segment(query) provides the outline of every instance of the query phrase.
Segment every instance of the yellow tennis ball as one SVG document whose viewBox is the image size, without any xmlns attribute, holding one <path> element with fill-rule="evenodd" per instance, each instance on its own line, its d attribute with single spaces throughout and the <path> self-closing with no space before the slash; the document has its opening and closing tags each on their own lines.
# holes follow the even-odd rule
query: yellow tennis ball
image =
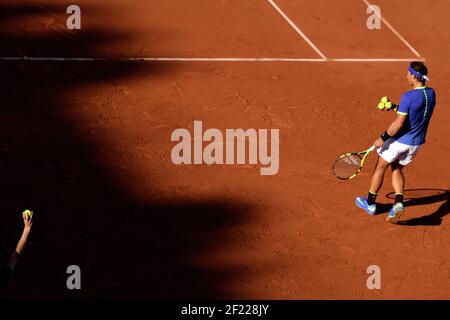
<svg viewBox="0 0 450 320">
<path fill-rule="evenodd" d="M 383 110 L 385 109 L 385 103 L 381 102 L 378 104 L 378 109 Z"/>
<path fill-rule="evenodd" d="M 382 97 L 381 102 L 383 103 L 387 103 L 389 101 L 388 97 L 384 96 L 386 97 Z"/>
<path fill-rule="evenodd" d="M 32 218 L 33 214 L 33 211 L 26 209 L 28 210 L 26 210 L 22 213 L 25 214 L 28 218 Z"/>
<path fill-rule="evenodd" d="M 392 107 L 392 102 L 387 102 L 385 105 L 386 109 L 390 110 Z"/>
</svg>

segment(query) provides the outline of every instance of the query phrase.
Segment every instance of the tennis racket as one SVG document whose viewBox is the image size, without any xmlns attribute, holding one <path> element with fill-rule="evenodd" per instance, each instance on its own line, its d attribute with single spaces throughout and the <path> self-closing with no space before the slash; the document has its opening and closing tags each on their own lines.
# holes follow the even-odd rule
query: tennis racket
<svg viewBox="0 0 450 320">
<path fill-rule="evenodd" d="M 368 155 L 377 147 L 372 146 L 368 149 L 363 151 L 351 153 L 344 154 L 339 157 L 334 163 L 332 169 L 333 173 L 338 179 L 345 180 L 349 180 L 353 178 L 358 175 L 361 170 Z"/>
</svg>

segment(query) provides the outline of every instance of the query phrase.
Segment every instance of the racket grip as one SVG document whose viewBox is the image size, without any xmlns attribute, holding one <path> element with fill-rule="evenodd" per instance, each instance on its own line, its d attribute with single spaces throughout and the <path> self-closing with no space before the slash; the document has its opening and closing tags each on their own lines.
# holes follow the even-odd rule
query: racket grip
<svg viewBox="0 0 450 320">
<path fill-rule="evenodd" d="M 374 151 L 376 148 L 376 146 L 374 145 L 372 146 L 366 151 L 370 152 Z"/>
</svg>

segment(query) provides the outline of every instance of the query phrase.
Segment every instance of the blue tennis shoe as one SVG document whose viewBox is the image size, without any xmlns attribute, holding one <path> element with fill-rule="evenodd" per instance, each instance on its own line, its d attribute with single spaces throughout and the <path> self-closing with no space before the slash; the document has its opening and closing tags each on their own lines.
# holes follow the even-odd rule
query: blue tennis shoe
<svg viewBox="0 0 450 320">
<path fill-rule="evenodd" d="M 404 207 L 402 203 L 396 203 L 391 209 L 388 216 L 387 217 L 387 222 L 392 223 L 394 224 L 398 222 L 398 221 L 403 215 L 405 211 Z"/>
<path fill-rule="evenodd" d="M 370 215 L 375 215 L 376 211 L 376 204 L 369 205 L 367 202 L 367 197 L 363 197 L 359 196 L 357 198 L 356 196 L 355 202 L 357 206 L 365 211 Z"/>
</svg>

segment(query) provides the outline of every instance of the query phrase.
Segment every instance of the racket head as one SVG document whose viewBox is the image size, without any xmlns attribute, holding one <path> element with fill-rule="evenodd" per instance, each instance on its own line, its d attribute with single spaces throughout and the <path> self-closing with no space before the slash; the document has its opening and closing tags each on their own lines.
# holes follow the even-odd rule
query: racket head
<svg viewBox="0 0 450 320">
<path fill-rule="evenodd" d="M 341 156 L 337 159 L 335 161 L 332 168 L 333 174 L 339 179 L 343 180 L 347 180 L 351 179 L 357 175 L 361 171 L 363 159 L 360 153 L 349 153 Z"/>
</svg>

